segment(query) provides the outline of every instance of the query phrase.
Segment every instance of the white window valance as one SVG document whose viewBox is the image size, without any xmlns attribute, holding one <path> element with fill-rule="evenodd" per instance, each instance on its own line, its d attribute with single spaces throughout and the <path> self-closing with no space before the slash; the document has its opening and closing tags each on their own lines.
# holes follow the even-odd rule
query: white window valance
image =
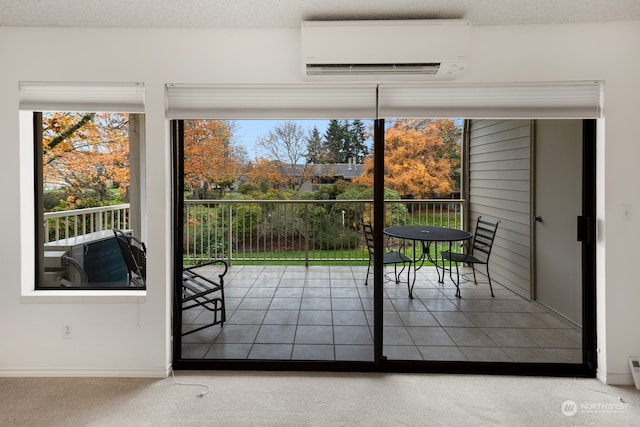
<svg viewBox="0 0 640 427">
<path fill-rule="evenodd" d="M 171 119 L 346 119 L 374 119 L 376 115 L 376 85 L 347 85 L 325 84 L 289 85 L 203 85 L 169 84 L 166 88 L 166 116 Z"/>
<path fill-rule="evenodd" d="M 603 90 L 602 83 L 597 81 L 582 82 L 487 84 L 443 84 L 417 85 L 379 84 L 379 117 L 384 118 L 398 117 L 407 118 L 453 118 L 522 119 L 573 118 L 594 119 L 603 117 Z"/>
<path fill-rule="evenodd" d="M 603 84 L 597 81 L 584 82 L 484 84 L 454 83 L 412 84 L 367 84 L 357 85 L 341 84 L 249 85 L 198 85 L 170 84 L 166 86 L 166 115 L 171 119 L 312 119 L 437 118 L 541 119 L 546 118 L 601 118 L 603 114 Z"/>
<path fill-rule="evenodd" d="M 145 92 L 144 83 L 101 83 L 79 82 L 19 82 L 19 106 L 21 110 L 42 111 L 62 111 L 114 112 L 143 113 Z"/>
</svg>

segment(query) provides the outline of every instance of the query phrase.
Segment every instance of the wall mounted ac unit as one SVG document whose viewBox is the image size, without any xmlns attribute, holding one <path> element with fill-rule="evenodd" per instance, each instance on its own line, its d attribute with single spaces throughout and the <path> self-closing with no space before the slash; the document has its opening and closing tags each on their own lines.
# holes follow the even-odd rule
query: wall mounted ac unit
<svg viewBox="0 0 640 427">
<path fill-rule="evenodd" d="M 303 74 L 307 80 L 397 80 L 397 78 L 427 80 L 451 80 L 462 74 L 466 70 L 470 48 L 471 28 L 469 22 L 461 20 L 406 20 L 374 21 L 303 21 L 301 27 L 301 41 Z"/>
</svg>

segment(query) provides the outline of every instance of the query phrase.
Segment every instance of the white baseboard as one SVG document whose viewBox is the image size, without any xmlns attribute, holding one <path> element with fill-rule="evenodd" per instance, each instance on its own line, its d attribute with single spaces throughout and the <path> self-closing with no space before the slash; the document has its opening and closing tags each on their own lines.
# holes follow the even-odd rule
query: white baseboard
<svg viewBox="0 0 640 427">
<path fill-rule="evenodd" d="M 170 374 L 170 367 L 165 368 L 151 369 L 60 369 L 54 368 L 32 369 L 0 369 L 0 377 L 94 377 L 149 378 L 167 378 Z"/>
<path fill-rule="evenodd" d="M 631 373 L 609 373 L 598 370 L 597 374 L 597 378 L 605 384 L 610 385 L 634 385 L 633 377 L 632 377 Z"/>
</svg>

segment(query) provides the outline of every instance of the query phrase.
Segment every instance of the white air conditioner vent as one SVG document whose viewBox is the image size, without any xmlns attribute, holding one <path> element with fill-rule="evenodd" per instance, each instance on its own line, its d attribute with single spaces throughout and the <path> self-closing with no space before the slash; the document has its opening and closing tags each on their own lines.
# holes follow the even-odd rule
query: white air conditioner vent
<svg viewBox="0 0 640 427">
<path fill-rule="evenodd" d="M 381 63 L 377 64 L 306 64 L 307 75 L 324 75 L 341 74 L 358 75 L 381 74 L 392 74 L 396 73 L 407 74 L 425 74 L 432 75 L 437 74 L 440 67 L 440 63 L 410 63 L 388 64 Z"/>
<path fill-rule="evenodd" d="M 395 79 L 407 76 L 413 79 L 448 80 L 456 78 L 466 70 L 470 45 L 471 27 L 468 22 L 460 20 L 400 20 L 394 21 L 304 21 L 301 27 L 301 37 L 303 74 L 309 80 L 370 79 L 380 80 L 379 77 Z"/>
</svg>

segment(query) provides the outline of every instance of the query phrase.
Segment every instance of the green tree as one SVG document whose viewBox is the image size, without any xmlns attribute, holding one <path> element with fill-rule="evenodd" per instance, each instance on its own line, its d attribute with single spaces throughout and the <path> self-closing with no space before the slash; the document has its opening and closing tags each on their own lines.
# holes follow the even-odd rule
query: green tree
<svg viewBox="0 0 640 427">
<path fill-rule="evenodd" d="M 354 158 L 359 164 L 370 153 L 366 144 L 366 135 L 364 123 L 360 120 L 354 120 L 350 122 L 347 120 L 331 120 L 325 133 L 325 137 L 327 149 L 329 156 L 329 163 L 347 163 Z"/>
<path fill-rule="evenodd" d="M 346 163 L 346 157 L 343 153 L 347 138 L 345 131 L 345 128 L 341 122 L 337 120 L 330 120 L 329 124 L 325 133 L 325 138 L 328 155 L 327 163 Z"/>
<path fill-rule="evenodd" d="M 365 157 L 369 156 L 369 150 L 366 144 L 366 131 L 364 123 L 360 120 L 354 120 L 348 129 L 350 138 L 351 158 L 352 156 L 357 163 L 362 163 Z"/>
<path fill-rule="evenodd" d="M 307 140 L 308 140 L 307 162 L 313 164 L 324 164 L 328 162 L 329 155 L 328 148 L 321 136 L 317 127 L 314 127 L 311 132 Z"/>
</svg>

